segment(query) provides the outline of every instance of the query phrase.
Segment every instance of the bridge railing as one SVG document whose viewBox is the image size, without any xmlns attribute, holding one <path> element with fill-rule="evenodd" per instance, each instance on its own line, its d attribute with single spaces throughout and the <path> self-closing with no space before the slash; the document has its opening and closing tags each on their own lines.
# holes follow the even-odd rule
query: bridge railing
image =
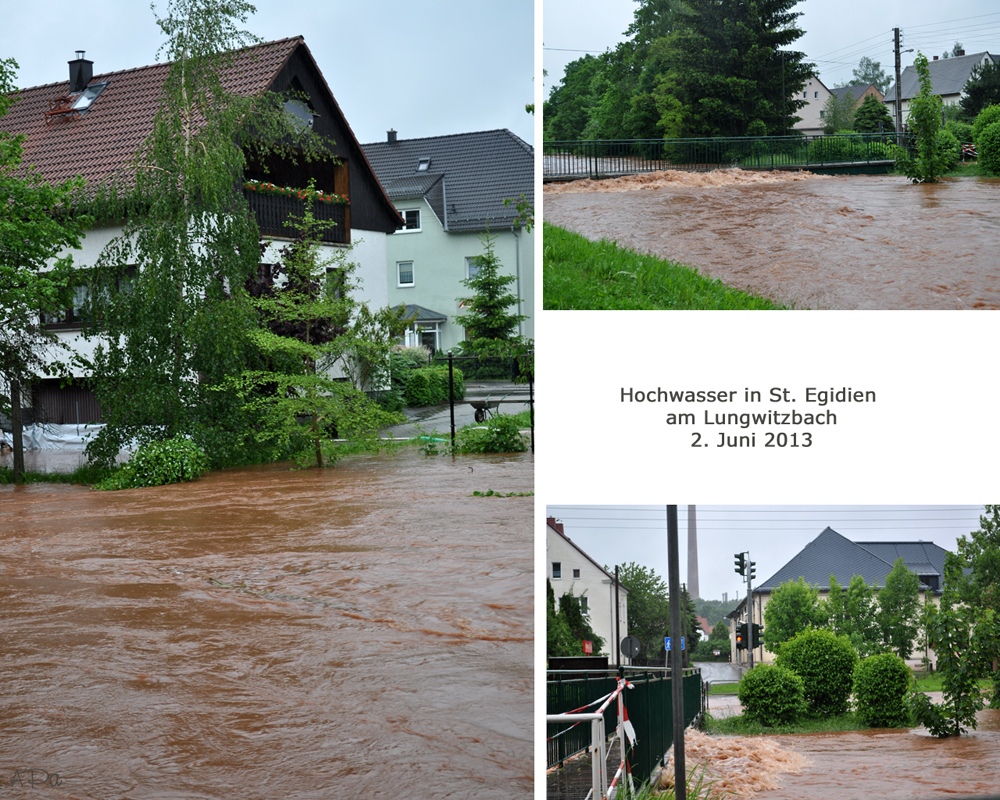
<svg viewBox="0 0 1000 800">
<path fill-rule="evenodd" d="M 897 152 L 896 134 L 851 134 L 647 140 L 643 139 L 558 141 L 545 142 L 543 146 L 543 179 L 550 180 L 584 178 L 599 179 L 668 169 L 706 171 L 735 167 L 746 169 L 788 169 L 857 164 L 887 163 L 894 160 Z"/>
</svg>

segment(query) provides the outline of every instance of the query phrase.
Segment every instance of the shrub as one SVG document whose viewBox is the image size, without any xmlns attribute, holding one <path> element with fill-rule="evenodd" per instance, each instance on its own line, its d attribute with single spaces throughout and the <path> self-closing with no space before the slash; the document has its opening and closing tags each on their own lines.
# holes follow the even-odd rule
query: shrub
<svg viewBox="0 0 1000 800">
<path fill-rule="evenodd" d="M 854 666 L 858 663 L 857 653 L 848 639 L 825 629 L 811 629 L 802 632 L 782 645 L 778 654 L 777 663 L 797 673 L 804 681 L 807 707 L 810 714 L 818 716 L 843 714 L 847 712 L 852 688 Z"/>
<path fill-rule="evenodd" d="M 960 142 L 974 142 L 972 124 L 959 120 L 949 119 L 946 123 L 946 129 L 955 135 L 956 139 Z"/>
<path fill-rule="evenodd" d="M 517 418 L 509 415 L 497 415 L 487 420 L 483 427 L 464 428 L 456 434 L 456 451 L 463 453 L 505 453 L 522 452 L 528 449 L 528 443 L 520 432 L 520 426 Z"/>
<path fill-rule="evenodd" d="M 774 726 L 793 722 L 806 710 L 804 682 L 801 677 L 791 670 L 776 664 L 761 664 L 743 676 L 739 684 L 738 697 L 746 717 L 757 721 L 766 726 Z"/>
<path fill-rule="evenodd" d="M 156 486 L 195 480 L 208 470 L 209 462 L 204 452 L 188 439 L 180 437 L 150 442 L 138 448 L 130 460 L 108 478 L 95 485 L 96 489 L 109 490 Z"/>
<path fill-rule="evenodd" d="M 1000 121 L 1000 105 L 994 104 L 983 109 L 977 116 L 972 125 L 972 137 L 977 146 L 980 146 L 980 137 L 984 130 L 991 125 Z"/>
<path fill-rule="evenodd" d="M 944 155 L 945 161 L 945 169 L 952 169 L 957 165 L 961 158 L 961 145 L 955 134 L 945 128 L 938 131 L 937 136 L 937 145 Z"/>
<path fill-rule="evenodd" d="M 1000 120 L 988 126 L 980 133 L 978 141 L 978 162 L 987 172 L 1000 175 Z"/>
<path fill-rule="evenodd" d="M 911 681 L 910 670 L 899 656 L 893 653 L 885 653 L 868 657 L 857 664 L 853 674 L 854 704 L 857 714 L 866 725 L 879 728 L 902 727 L 910 722 L 910 714 L 906 698 Z"/>
<path fill-rule="evenodd" d="M 428 366 L 431 353 L 428 349 L 422 346 L 411 346 L 397 345 L 393 347 L 390 356 L 395 373 L 396 369 L 416 369 Z"/>
<path fill-rule="evenodd" d="M 449 402 L 449 377 L 447 367 L 426 367 L 410 371 L 404 394 L 407 405 L 414 407 L 442 404 Z M 464 376 L 461 370 L 454 368 L 454 396 L 457 401 L 463 399 L 465 393 Z"/>
</svg>

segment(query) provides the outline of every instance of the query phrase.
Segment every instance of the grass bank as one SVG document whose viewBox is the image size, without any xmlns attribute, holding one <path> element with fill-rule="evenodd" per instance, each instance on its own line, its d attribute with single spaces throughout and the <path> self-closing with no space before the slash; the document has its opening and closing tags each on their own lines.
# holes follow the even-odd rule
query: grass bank
<svg viewBox="0 0 1000 800">
<path fill-rule="evenodd" d="M 669 310 L 771 310 L 785 308 L 768 300 L 742 292 L 698 273 L 695 269 L 654 256 L 641 254 L 625 249 L 605 240 L 595 243 L 580 235 L 547 223 L 543 227 L 543 307 L 547 310 L 581 309 L 622 310 L 664 309 Z"/>
<path fill-rule="evenodd" d="M 704 720 L 704 731 L 711 735 L 734 735 L 749 736 L 767 734 L 795 734 L 863 730 L 870 730 L 869 726 L 864 723 L 852 713 L 844 715 L 812 718 L 804 717 L 794 723 L 778 726 L 765 726 L 760 723 L 746 718 L 742 715 L 717 719 L 707 714 Z"/>
</svg>

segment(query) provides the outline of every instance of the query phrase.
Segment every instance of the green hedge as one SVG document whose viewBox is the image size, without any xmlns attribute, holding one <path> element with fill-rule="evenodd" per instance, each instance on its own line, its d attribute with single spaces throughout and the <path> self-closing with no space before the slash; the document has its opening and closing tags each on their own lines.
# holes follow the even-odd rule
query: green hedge
<svg viewBox="0 0 1000 800">
<path fill-rule="evenodd" d="M 449 402 L 449 376 L 447 367 L 427 367 L 409 371 L 404 397 L 407 405 L 413 407 L 444 404 Z M 464 398 L 465 392 L 464 375 L 460 369 L 454 368 L 454 397 L 456 401 Z"/>
<path fill-rule="evenodd" d="M 794 722 L 806 709 L 804 681 L 800 676 L 791 670 L 776 664 L 761 664 L 743 676 L 739 684 L 738 698 L 743 708 L 744 716 L 771 727 Z"/>
<path fill-rule="evenodd" d="M 872 655 L 858 663 L 853 673 L 854 701 L 857 714 L 867 726 L 881 728 L 906 727 L 910 721 L 910 712 L 907 700 L 907 693 L 912 680 L 911 672 L 902 659 L 894 653 Z"/>
<path fill-rule="evenodd" d="M 846 637 L 835 635 L 832 631 L 824 629 L 810 629 L 800 633 L 780 646 L 777 663 L 781 666 L 791 669 L 803 678 L 805 686 L 805 695 L 809 714 L 818 716 L 843 714 L 847 712 L 853 685 L 853 673 L 858 657 L 854 647 Z"/>
</svg>

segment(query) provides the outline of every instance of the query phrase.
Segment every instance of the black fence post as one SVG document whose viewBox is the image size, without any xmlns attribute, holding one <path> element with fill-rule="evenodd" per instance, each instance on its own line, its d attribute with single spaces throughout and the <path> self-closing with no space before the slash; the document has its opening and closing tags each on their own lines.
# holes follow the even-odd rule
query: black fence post
<svg viewBox="0 0 1000 800">
<path fill-rule="evenodd" d="M 455 427 L 454 385 L 453 378 L 453 352 L 448 350 L 449 389 L 450 420 L 451 440 L 451 447 L 454 454 L 456 432 Z"/>
<path fill-rule="evenodd" d="M 535 453 L 534 432 L 534 419 L 533 396 L 533 375 L 534 359 L 532 356 L 532 363 L 528 378 L 529 384 L 529 414 L 530 426 L 531 448 L 531 452 Z"/>
</svg>

